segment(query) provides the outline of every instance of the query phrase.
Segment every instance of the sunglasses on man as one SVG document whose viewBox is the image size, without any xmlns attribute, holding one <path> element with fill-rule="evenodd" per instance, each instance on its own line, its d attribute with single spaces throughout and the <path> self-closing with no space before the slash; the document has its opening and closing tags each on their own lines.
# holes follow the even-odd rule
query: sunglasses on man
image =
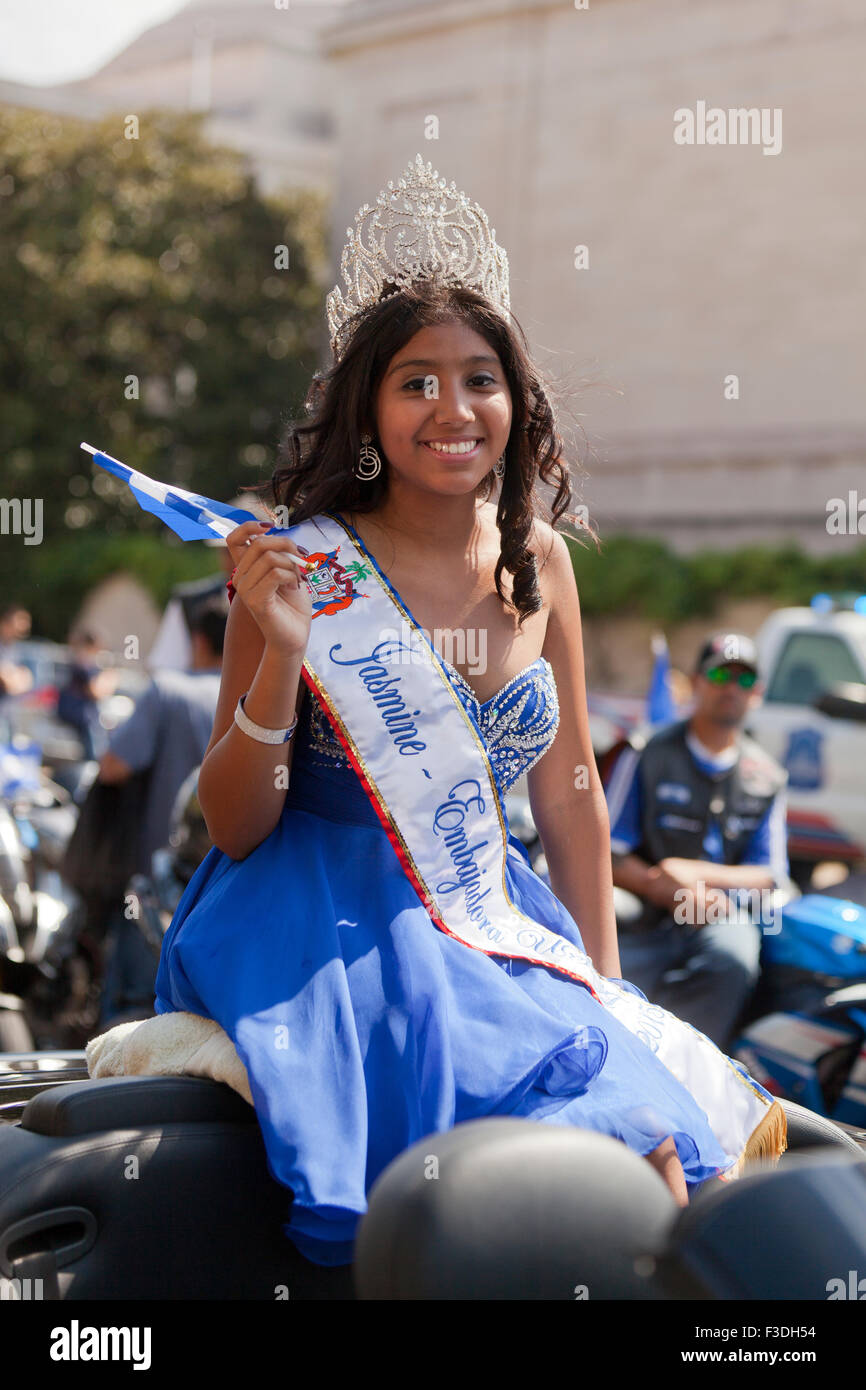
<svg viewBox="0 0 866 1390">
<path fill-rule="evenodd" d="M 731 667 L 722 665 L 707 670 L 704 674 L 708 680 L 714 684 L 721 685 L 726 684 L 734 680 L 744 689 L 749 689 L 754 686 L 758 678 L 757 672 L 745 670 L 735 674 Z"/>
</svg>

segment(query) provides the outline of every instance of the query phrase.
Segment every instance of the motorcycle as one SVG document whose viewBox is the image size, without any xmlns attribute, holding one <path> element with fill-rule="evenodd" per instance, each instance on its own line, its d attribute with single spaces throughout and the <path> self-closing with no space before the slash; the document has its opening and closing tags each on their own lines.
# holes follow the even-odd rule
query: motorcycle
<svg viewBox="0 0 866 1390">
<path fill-rule="evenodd" d="M 64 882 L 58 870 L 63 851 L 74 826 L 76 811 L 68 792 L 50 779 L 38 763 L 37 750 L 7 745 L 3 749 L 3 783 L 0 801 L 0 1048 L 16 1051 L 73 1044 L 79 1035 L 86 1037 L 94 1019 L 95 983 L 100 966 L 85 932 L 84 907 L 78 895 Z"/>
<path fill-rule="evenodd" d="M 304 1259 L 281 1232 L 293 1197 L 270 1173 L 254 1109 L 223 1083 L 192 1076 L 89 1077 L 82 1051 L 0 1057 L 0 1278 L 21 1297 L 56 1299 L 251 1299 L 606 1298 L 650 1300 L 819 1297 L 836 1270 L 866 1266 L 866 1242 L 854 1217 L 866 1197 L 866 1135 L 786 1102 L 790 1147 L 776 1172 L 760 1171 L 733 1185 L 710 1180 L 681 1213 L 658 1178 L 636 1155 L 606 1136 L 500 1117 L 470 1122 L 425 1139 L 394 1159 L 374 1185 L 360 1225 L 354 1264 L 323 1268 Z M 210 847 L 191 774 L 177 800 L 173 843 L 155 861 L 151 880 L 134 879 L 139 909 L 130 919 L 154 957 L 183 888 Z M 148 1201 L 142 1205 L 134 1184 L 115 1181 L 120 1154 L 147 1174 Z M 772 1259 L 736 1243 L 763 1229 Z M 421 1182 L 432 1151 L 441 1165 L 440 1183 Z M 820 1258 L 813 1258 L 816 1218 L 825 1238 Z"/>
<path fill-rule="evenodd" d="M 48 1058 L 45 1073 L 33 1071 L 39 1057 L 0 1058 L 0 1281 L 6 1298 L 61 1300 L 302 1300 L 600 1298 L 636 1300 L 821 1298 L 838 1272 L 866 1267 L 863 1203 L 866 1198 L 866 1160 L 863 1149 L 846 1130 L 785 1101 L 789 1150 L 772 1171 L 759 1164 L 734 1184 L 710 1178 L 682 1212 L 650 1165 L 608 1135 L 502 1117 L 473 1120 L 424 1138 L 394 1159 L 374 1183 L 359 1228 L 353 1264 L 324 1267 L 308 1262 L 282 1233 L 293 1195 L 270 1174 L 255 1110 L 224 1083 L 193 1076 L 76 1077 L 76 1056 Z M 141 1202 L 137 1183 L 117 1181 L 119 1162 L 124 1172 L 147 1180 L 147 1201 Z M 427 1181 L 433 1155 L 439 1182 Z"/>
<path fill-rule="evenodd" d="M 866 1130 L 866 908 L 853 901 L 809 892 L 782 908 L 780 931 L 762 936 L 761 977 L 747 1020 L 730 1051 L 770 1093 L 799 1102 L 821 1116 Z"/>
</svg>

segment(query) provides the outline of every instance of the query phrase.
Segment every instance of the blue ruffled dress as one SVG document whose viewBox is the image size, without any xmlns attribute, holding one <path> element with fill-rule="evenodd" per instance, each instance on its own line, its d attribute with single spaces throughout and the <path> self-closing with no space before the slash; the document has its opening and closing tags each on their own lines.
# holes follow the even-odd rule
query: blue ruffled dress
<svg viewBox="0 0 866 1390">
<path fill-rule="evenodd" d="M 232 1039 L 246 1068 L 272 1174 L 293 1193 L 285 1233 L 306 1257 L 322 1265 L 347 1264 L 371 1184 L 394 1157 L 420 1138 L 481 1116 L 506 1115 L 594 1130 L 616 1137 L 643 1156 L 672 1134 L 690 1188 L 717 1174 L 737 1157 L 722 1150 L 702 1109 L 645 1042 L 625 1028 L 580 984 L 543 966 L 483 955 L 435 927 L 408 880 L 366 794 L 309 688 L 299 716 L 289 787 L 280 820 L 269 836 L 242 861 L 213 847 L 190 880 L 165 938 L 157 979 L 156 1012 L 185 1010 L 216 1020 Z M 552 667 L 540 657 L 483 705 L 454 667 L 447 666 L 454 687 L 485 741 L 501 796 L 545 753 L 557 732 L 559 709 Z M 510 835 L 506 870 L 510 897 L 526 914 L 583 948 L 577 924 L 529 865 L 518 841 Z"/>
</svg>

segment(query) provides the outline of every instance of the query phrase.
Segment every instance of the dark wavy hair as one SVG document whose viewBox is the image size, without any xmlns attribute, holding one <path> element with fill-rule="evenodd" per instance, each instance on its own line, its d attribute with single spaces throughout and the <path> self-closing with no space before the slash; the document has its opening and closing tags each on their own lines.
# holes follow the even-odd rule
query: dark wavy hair
<svg viewBox="0 0 866 1390">
<path fill-rule="evenodd" d="M 505 568 L 513 575 L 512 606 L 520 613 L 519 624 L 542 607 L 535 558 L 529 546 L 534 519 L 544 514 L 535 484 L 557 485 L 548 520 L 553 527 L 562 516 L 600 545 L 593 527 L 569 510 L 572 498 L 570 470 L 562 458 L 562 442 L 540 372 L 531 359 L 522 327 L 512 315 L 513 327 L 481 295 L 467 288 L 444 287 L 425 279 L 397 292 L 395 285 L 386 285 L 378 302 L 358 315 L 342 355 L 325 371 L 315 374 L 305 402 L 307 421 L 289 419 L 284 428 L 271 481 L 254 490 L 269 492 L 273 502 L 285 510 L 291 526 L 326 511 L 345 510 L 361 514 L 375 510 L 388 494 L 388 461 L 381 446 L 382 470 L 373 480 L 360 480 L 353 471 L 365 432 L 378 444 L 373 405 L 380 384 L 393 358 L 420 329 L 454 321 L 464 322 L 486 340 L 501 360 L 512 401 L 512 425 L 505 451 L 505 467 L 495 516 L 502 543 L 494 575 L 498 597 L 506 604 L 500 578 Z M 497 480 L 492 468 L 479 485 L 478 496 L 487 502 Z"/>
</svg>

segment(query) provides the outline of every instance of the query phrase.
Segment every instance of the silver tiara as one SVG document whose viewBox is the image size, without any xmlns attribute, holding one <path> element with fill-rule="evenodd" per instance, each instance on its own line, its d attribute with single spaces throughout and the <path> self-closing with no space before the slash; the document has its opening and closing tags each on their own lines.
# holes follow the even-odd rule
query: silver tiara
<svg viewBox="0 0 866 1390">
<path fill-rule="evenodd" d="M 448 185 L 418 153 L 395 185 L 392 179 L 378 197 L 374 208 L 365 203 L 355 216 L 355 228 L 347 228 L 348 239 L 341 256 L 341 276 L 346 289 L 345 297 L 337 285 L 326 297 L 328 324 L 335 359 L 342 355 L 351 332 L 352 322 L 363 310 L 420 280 L 431 280 L 441 284 L 477 290 L 507 317 L 510 305 L 508 260 L 504 249 L 497 245 L 484 210 L 456 188 L 453 181 Z M 385 294 L 381 292 L 388 281 L 398 287 Z"/>
</svg>

